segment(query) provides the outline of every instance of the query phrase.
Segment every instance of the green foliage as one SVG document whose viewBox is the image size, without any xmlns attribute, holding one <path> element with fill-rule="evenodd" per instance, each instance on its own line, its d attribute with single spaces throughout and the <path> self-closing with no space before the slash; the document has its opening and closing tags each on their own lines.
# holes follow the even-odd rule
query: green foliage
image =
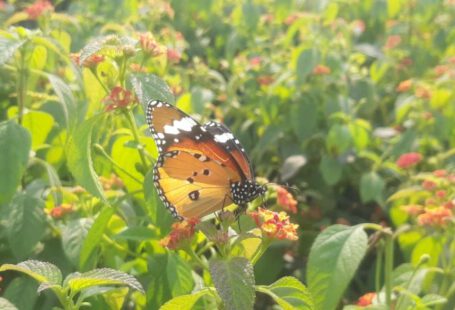
<svg viewBox="0 0 455 310">
<path fill-rule="evenodd" d="M 30 277 L 20 277 L 11 272 L 2 273 L 0 309 L 50 309 L 58 304 L 49 291 L 37 296 L 36 291 L 52 290 L 65 310 L 86 307 L 105 309 L 272 309 L 359 309 L 368 303 L 364 309 L 425 309 L 448 310 L 455 308 L 454 272 L 455 263 L 454 218 L 455 114 L 453 82 L 455 78 L 454 1 L 401 0 L 339 1 L 244 0 L 208 1 L 70 1 L 0 2 L 0 172 L 0 269 L 21 272 Z M 269 188 L 263 202 L 269 209 L 261 210 L 259 201 L 252 202 L 236 223 L 228 212 L 194 225 L 187 239 L 175 240 L 185 223 L 176 224 L 161 202 L 154 186 L 153 166 L 159 153 L 144 120 L 144 107 L 151 98 L 172 103 L 202 123 L 212 119 L 224 122 L 244 145 L 256 173 Z M 291 191 L 276 185 L 286 183 Z"/>
</svg>

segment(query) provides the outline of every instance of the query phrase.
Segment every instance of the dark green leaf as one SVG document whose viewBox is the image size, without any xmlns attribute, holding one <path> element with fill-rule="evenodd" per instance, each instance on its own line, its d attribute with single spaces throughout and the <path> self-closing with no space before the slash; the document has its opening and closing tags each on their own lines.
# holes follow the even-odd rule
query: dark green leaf
<svg viewBox="0 0 455 310">
<path fill-rule="evenodd" d="M 118 234 L 114 236 L 114 239 L 123 240 L 143 241 L 152 239 L 157 238 L 157 233 L 156 231 L 146 227 L 129 227 L 124 230 Z"/>
<path fill-rule="evenodd" d="M 20 259 L 26 258 L 34 249 L 43 236 L 46 228 L 46 222 L 45 215 L 43 211 L 44 207 L 44 201 L 24 193 L 19 193 L 13 200 L 10 206 L 10 212 L 7 227 L 8 240 L 10 245 L 10 247 L 16 257 Z"/>
<path fill-rule="evenodd" d="M 318 106 L 316 102 L 312 100 L 307 100 L 298 103 L 294 108 L 290 110 L 290 114 L 289 118 L 293 127 L 294 131 L 299 138 L 301 142 L 302 142 L 311 137 L 315 133 L 317 129 L 318 119 Z"/>
<path fill-rule="evenodd" d="M 28 161 L 31 144 L 31 139 L 28 131 L 13 121 L 0 122 L 0 150 L 2 150 L 0 153 L 0 205 L 9 202 L 16 191 L 26 167 Z"/>
<path fill-rule="evenodd" d="M 88 232 L 81 249 L 80 256 L 80 268 L 84 270 L 87 266 L 86 265 L 91 255 L 96 248 L 99 244 L 102 239 L 103 235 L 108 223 L 115 211 L 112 207 L 108 206 L 104 206 L 103 210 L 99 214 Z"/>
<path fill-rule="evenodd" d="M 62 276 L 61 272 L 58 267 L 50 263 L 39 261 L 33 260 L 29 260 L 20 263 L 16 265 L 10 264 L 5 264 L 0 267 L 0 272 L 7 270 L 13 270 L 21 272 L 26 274 L 36 280 L 41 284 L 37 291 L 40 292 L 45 289 L 51 286 L 60 286 L 62 283 Z"/>
<path fill-rule="evenodd" d="M 193 289 L 194 285 L 191 268 L 186 261 L 181 258 L 177 255 L 173 254 L 169 254 L 167 263 L 166 268 L 167 277 L 172 295 L 175 296 L 187 294 Z"/>
<path fill-rule="evenodd" d="M 93 167 L 92 155 L 91 154 L 93 127 L 100 121 L 101 116 L 96 116 L 85 121 L 75 128 L 70 137 L 67 149 L 66 150 L 68 167 L 71 172 L 79 184 L 85 188 L 89 192 L 93 195 L 106 202 L 101 184 L 99 182 L 98 177 Z"/>
<path fill-rule="evenodd" d="M 312 71 L 319 61 L 319 54 L 317 50 L 313 48 L 310 48 L 305 50 L 301 52 L 297 60 L 297 65 L 296 67 L 297 79 L 300 85 L 304 83 L 306 78 Z"/>
<path fill-rule="evenodd" d="M 55 93 L 59 99 L 58 101 L 62 108 L 67 128 L 71 129 L 77 124 L 79 119 L 78 110 L 76 106 L 76 102 L 72 91 L 70 87 L 59 77 L 51 74 L 47 74 L 50 83 Z"/>
<path fill-rule="evenodd" d="M 81 218 L 68 222 L 62 229 L 62 241 L 63 249 L 65 254 L 75 267 L 80 265 L 80 253 L 84 242 L 87 236 L 89 230 L 92 224 L 92 220 Z"/>
<path fill-rule="evenodd" d="M 332 185 L 336 184 L 341 178 L 343 169 L 343 165 L 337 160 L 326 155 L 323 155 L 319 166 L 319 170 L 320 170 L 324 179 L 327 184 Z"/>
<path fill-rule="evenodd" d="M 375 202 L 382 203 L 383 201 L 383 191 L 385 187 L 385 182 L 376 172 L 372 171 L 373 172 L 366 173 L 362 175 L 360 183 L 360 191 L 362 202 L 377 201 Z"/>
<path fill-rule="evenodd" d="M 21 277 L 13 279 L 6 289 L 3 295 L 6 298 L 15 305 L 18 309 L 23 310 L 34 310 L 37 297 L 37 291 L 38 283 L 34 280 L 30 278 L 24 277 Z"/>
<path fill-rule="evenodd" d="M 253 267 L 247 259 L 242 257 L 235 257 L 227 259 L 212 259 L 210 262 L 210 273 L 218 293 L 224 302 L 225 309 L 231 310 L 242 309 L 244 310 L 253 309 L 255 297 L 254 287 L 255 283 L 254 276 Z"/>
<path fill-rule="evenodd" d="M 307 276 L 308 286 L 314 299 L 316 309 L 330 310 L 335 309 L 342 295 L 352 278 L 366 252 L 367 246 L 367 236 L 361 225 L 351 227 L 340 225 L 333 225 L 324 230 L 316 239 L 311 249 L 307 268 Z"/>
</svg>

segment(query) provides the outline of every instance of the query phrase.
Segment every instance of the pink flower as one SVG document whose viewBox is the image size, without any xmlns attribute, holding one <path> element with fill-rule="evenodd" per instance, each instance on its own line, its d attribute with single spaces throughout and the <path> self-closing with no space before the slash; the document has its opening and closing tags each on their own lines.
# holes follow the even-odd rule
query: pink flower
<svg viewBox="0 0 455 310">
<path fill-rule="evenodd" d="M 106 111 L 109 111 L 121 108 L 125 108 L 134 103 L 135 101 L 134 95 L 129 91 L 119 86 L 117 86 L 112 89 L 110 94 L 102 100 L 106 105 Z"/>
<path fill-rule="evenodd" d="M 162 239 L 161 238 L 160 244 L 168 249 L 173 250 L 179 249 L 186 244 L 190 242 L 195 232 L 195 226 L 199 223 L 199 219 L 195 218 L 191 218 L 180 222 L 174 223 L 172 226 L 172 230 L 169 235 Z"/>
<path fill-rule="evenodd" d="M 170 62 L 174 63 L 178 63 L 181 59 L 181 54 L 178 50 L 169 48 L 167 50 L 167 58 Z"/>
<path fill-rule="evenodd" d="M 38 19 L 38 18 L 44 14 L 44 13 L 49 12 L 54 10 L 52 3 L 47 0 L 38 0 L 29 6 L 25 8 L 25 11 L 28 15 L 29 19 L 34 20 Z"/>
<path fill-rule="evenodd" d="M 359 298 L 357 303 L 356 304 L 357 306 L 364 307 L 368 306 L 372 304 L 373 300 L 376 296 L 376 294 L 375 292 L 371 292 L 363 295 Z"/>
<path fill-rule="evenodd" d="M 298 238 L 296 230 L 299 226 L 290 222 L 289 217 L 285 212 L 279 212 L 279 213 L 268 210 L 267 209 L 259 208 L 257 212 L 251 212 L 250 216 L 255 220 L 256 224 L 267 237 L 272 238 L 280 239 L 297 240 Z"/>
<path fill-rule="evenodd" d="M 422 160 L 422 155 L 419 153 L 414 152 L 410 153 L 407 153 L 400 156 L 396 162 L 397 166 L 403 169 L 406 169 L 416 165 L 417 164 Z"/>
</svg>

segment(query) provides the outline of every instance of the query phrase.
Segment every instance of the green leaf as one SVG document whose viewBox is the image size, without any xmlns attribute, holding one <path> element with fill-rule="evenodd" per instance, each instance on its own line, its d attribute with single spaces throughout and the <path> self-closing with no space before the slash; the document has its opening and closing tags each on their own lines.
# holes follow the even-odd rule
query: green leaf
<svg viewBox="0 0 455 310">
<path fill-rule="evenodd" d="M 205 295 L 209 295 L 211 294 L 209 290 L 202 290 L 191 294 L 179 296 L 172 299 L 167 302 L 161 307 L 160 306 L 160 310 L 172 310 L 176 309 L 183 310 L 192 310 L 197 301 L 203 296 Z"/>
<path fill-rule="evenodd" d="M 318 104 L 313 100 L 307 100 L 298 103 L 294 108 L 290 110 L 289 121 L 290 119 L 294 131 L 301 141 L 303 141 L 309 138 L 316 133 L 317 129 L 318 119 Z"/>
<path fill-rule="evenodd" d="M 271 297 L 285 310 L 301 309 L 303 310 L 307 309 L 308 310 L 315 309 L 311 295 L 307 288 L 303 285 L 300 281 L 293 277 L 283 277 L 272 284 L 268 286 L 257 286 L 256 289 L 258 291 L 267 294 Z"/>
<path fill-rule="evenodd" d="M 147 227 L 143 227 L 137 226 L 139 227 L 129 227 L 113 237 L 113 239 L 118 240 L 122 240 L 143 241 L 157 238 L 157 232 Z"/>
<path fill-rule="evenodd" d="M 37 150 L 45 144 L 48 135 L 53 127 L 54 123 L 53 117 L 49 114 L 44 112 L 38 111 L 30 111 L 23 116 L 23 120 L 22 125 L 30 131 L 32 139 L 32 149 Z"/>
<path fill-rule="evenodd" d="M 5 121 L 0 123 L 0 150 L 2 150 L 0 153 L 0 205 L 9 202 L 16 191 L 26 167 L 28 161 L 31 144 L 31 139 L 28 131 L 13 121 Z"/>
<path fill-rule="evenodd" d="M 350 147 L 351 147 L 353 142 L 351 134 L 349 129 L 346 125 L 334 124 L 330 129 L 327 136 L 326 143 L 328 149 L 330 153 L 340 154 L 346 151 Z"/>
<path fill-rule="evenodd" d="M 10 59 L 15 53 L 27 40 L 25 39 L 19 39 L 3 37 L 0 37 L 0 65 L 2 65 L 9 61 Z"/>
<path fill-rule="evenodd" d="M 423 296 L 421 300 L 421 302 L 425 307 L 429 307 L 440 304 L 443 304 L 447 302 L 447 298 L 444 297 L 440 295 L 434 294 L 426 294 L 428 295 Z"/>
<path fill-rule="evenodd" d="M 326 155 L 323 155 L 319 167 L 319 169 L 323 177 L 325 182 L 329 185 L 333 185 L 335 184 L 341 179 L 343 170 L 343 165 L 337 160 Z"/>
<path fill-rule="evenodd" d="M 194 282 L 191 268 L 186 261 L 181 258 L 180 256 L 169 253 L 166 268 L 166 273 L 172 295 L 175 296 L 187 294 L 192 290 L 194 286 Z"/>
<path fill-rule="evenodd" d="M 78 183 L 86 189 L 91 194 L 106 202 L 102 187 L 98 179 L 98 177 L 93 167 L 92 154 L 91 156 L 92 138 L 93 130 L 96 124 L 100 122 L 102 115 L 99 115 L 85 121 L 75 128 L 70 137 L 66 151 L 68 167 Z"/>
<path fill-rule="evenodd" d="M 59 99 L 58 103 L 59 102 L 62 108 L 64 115 L 66 127 L 71 129 L 77 124 L 79 123 L 79 117 L 75 99 L 71 89 L 61 78 L 55 75 L 50 74 L 46 74 L 47 77 L 55 93 Z"/>
<path fill-rule="evenodd" d="M 42 284 L 46 285 L 41 287 L 37 291 L 39 292 L 51 286 L 60 286 L 62 283 L 62 276 L 61 272 L 58 267 L 50 263 L 34 260 L 27 260 L 16 265 L 10 264 L 5 264 L 0 267 L 0 271 L 12 270 L 21 272 L 26 274 Z"/>
<path fill-rule="evenodd" d="M 211 276 L 217 290 L 224 303 L 226 309 L 245 309 L 243 310 L 253 309 L 255 297 L 254 287 L 255 283 L 253 268 L 252 264 L 246 258 L 240 257 L 234 257 L 227 259 L 211 259 L 209 267 Z"/>
<path fill-rule="evenodd" d="M 12 280 L 2 295 L 14 304 L 18 309 L 23 310 L 32 310 L 36 309 L 35 305 L 37 297 L 36 293 L 38 285 L 36 281 L 30 278 L 23 277 L 19 277 Z"/>
<path fill-rule="evenodd" d="M 414 266 L 418 265 L 423 255 L 427 255 L 431 258 L 427 261 L 428 266 L 436 267 L 439 265 L 439 261 L 444 249 L 444 241 L 440 238 L 433 236 L 428 236 L 418 241 L 414 248 L 412 252 L 411 258 L 411 262 Z"/>
<path fill-rule="evenodd" d="M 65 284 L 70 287 L 72 293 L 75 294 L 86 289 L 96 286 L 106 286 L 115 285 L 126 286 L 144 293 L 142 285 L 132 276 L 123 272 L 108 268 L 103 268 L 97 269 L 87 272 L 83 273 L 70 274 L 65 280 Z"/>
<path fill-rule="evenodd" d="M 6 299 L 2 297 L 0 297 L 0 309 L 7 310 L 18 310 L 18 308 Z"/>
<path fill-rule="evenodd" d="M 297 76 L 297 80 L 300 84 L 304 83 L 307 76 L 311 73 L 314 68 L 319 62 L 319 54 L 317 50 L 313 48 L 303 50 L 300 54 L 297 60 L 296 71 Z"/>
<path fill-rule="evenodd" d="M 36 46 L 35 46 L 30 56 L 30 60 L 29 65 L 32 69 L 41 70 L 43 69 L 47 62 L 47 49 L 42 46 L 38 45 Z"/>
<path fill-rule="evenodd" d="M 11 249 L 15 256 L 20 259 L 25 258 L 32 253 L 35 247 L 42 238 L 45 232 L 46 226 L 47 226 L 44 212 L 43 211 L 45 205 L 43 201 L 25 193 L 19 193 L 13 200 L 11 203 L 9 216 L 7 224 L 7 230 L 8 240 Z"/>
<path fill-rule="evenodd" d="M 65 254 L 75 267 L 80 265 L 80 255 L 82 247 L 92 224 L 92 220 L 84 218 L 79 218 L 81 219 L 76 219 L 69 222 L 62 228 L 62 241 L 63 249 Z"/>
<path fill-rule="evenodd" d="M 156 75 L 143 73 L 135 73 L 130 76 L 130 81 L 133 87 L 135 93 L 141 103 L 145 109 L 147 102 L 152 99 L 159 100 L 172 104 L 175 102 L 174 96 L 172 92 L 166 83 Z"/>
<path fill-rule="evenodd" d="M 314 299 L 316 309 L 330 310 L 335 309 L 342 295 L 352 278 L 366 252 L 367 246 L 367 236 L 361 225 L 350 227 L 342 225 L 333 225 L 324 230 L 316 239 L 311 247 L 307 269 L 307 276 L 308 286 Z"/>
<path fill-rule="evenodd" d="M 381 204 L 383 201 L 383 191 L 385 187 L 385 181 L 375 172 L 374 171 L 363 174 L 360 181 L 360 193 L 362 201 L 363 202 L 375 201 Z"/>
<path fill-rule="evenodd" d="M 88 261 L 91 255 L 102 239 L 105 230 L 112 216 L 115 212 L 115 209 L 109 206 L 104 206 L 103 210 L 100 213 L 91 227 L 83 243 L 80 254 L 80 259 L 79 263 L 80 269 L 85 269 Z"/>
</svg>

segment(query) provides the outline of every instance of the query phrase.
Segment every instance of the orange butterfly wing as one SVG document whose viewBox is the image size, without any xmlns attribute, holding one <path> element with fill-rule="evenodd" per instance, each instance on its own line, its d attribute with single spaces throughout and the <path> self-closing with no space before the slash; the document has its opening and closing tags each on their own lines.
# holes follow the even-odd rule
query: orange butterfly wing
<svg viewBox="0 0 455 310">
<path fill-rule="evenodd" d="M 186 151 L 178 151 L 174 150 L 165 153 L 160 156 L 155 168 L 155 185 L 161 198 L 168 209 L 172 212 L 174 216 L 186 218 L 195 217 L 201 217 L 219 210 L 233 202 L 230 196 L 230 182 L 229 180 L 236 177 L 235 172 L 200 153 L 193 153 Z"/>
</svg>

